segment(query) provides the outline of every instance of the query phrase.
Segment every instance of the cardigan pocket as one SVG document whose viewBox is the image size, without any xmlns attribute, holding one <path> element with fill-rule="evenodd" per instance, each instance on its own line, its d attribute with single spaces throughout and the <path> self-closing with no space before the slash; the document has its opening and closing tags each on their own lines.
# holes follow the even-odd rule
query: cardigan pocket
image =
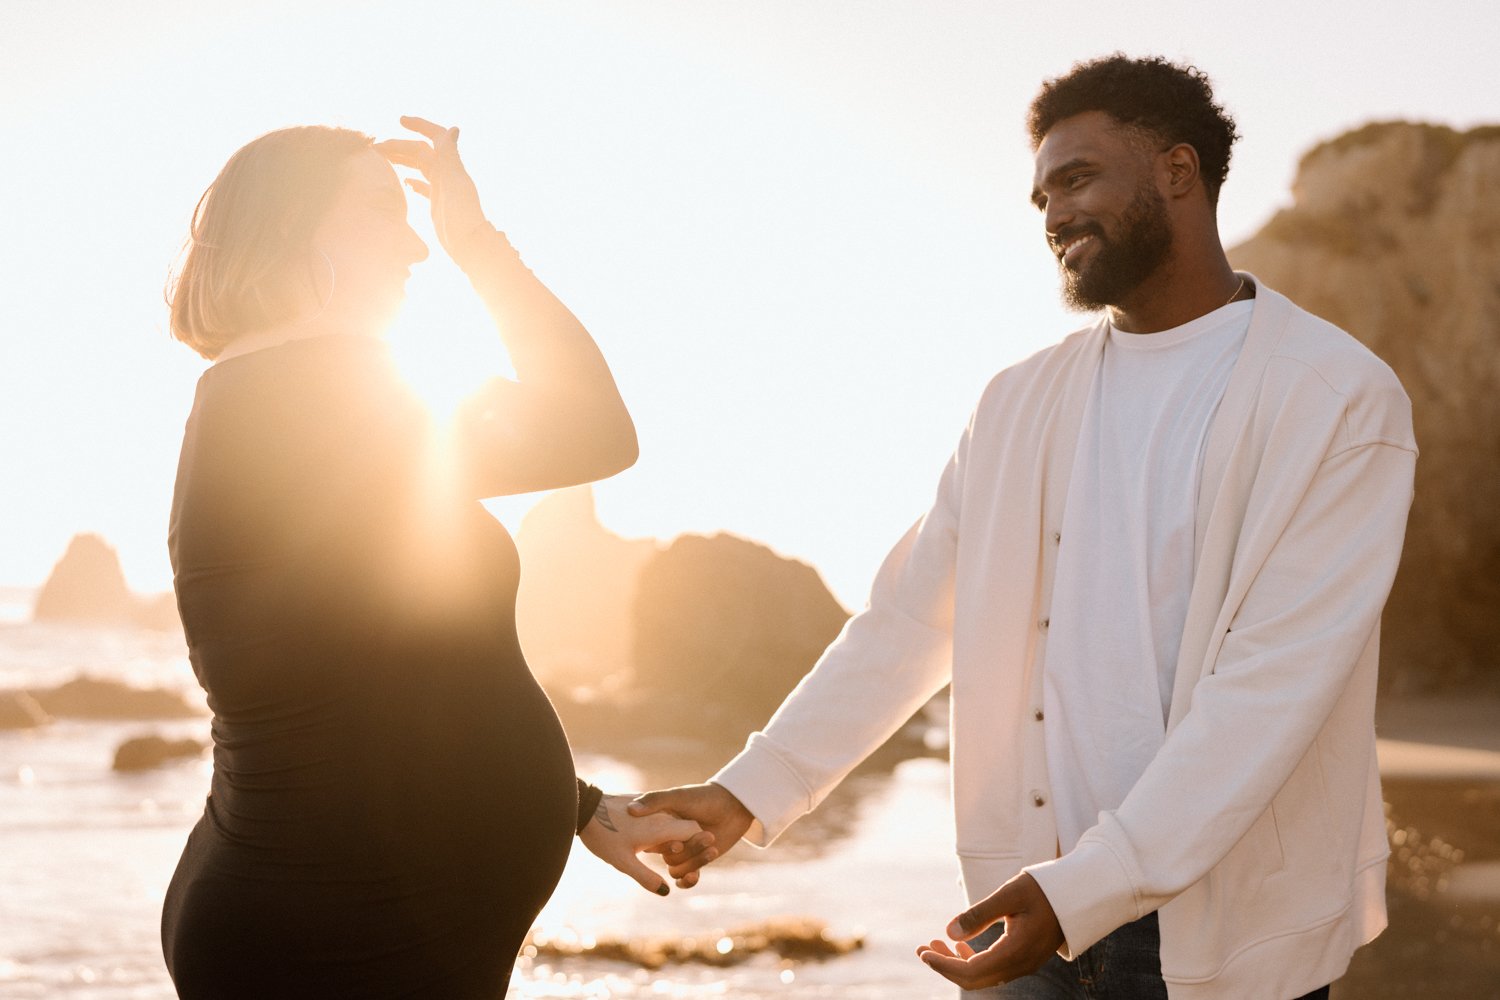
<svg viewBox="0 0 1500 1000">
<path fill-rule="evenodd" d="M 1241 853 L 1247 868 L 1246 874 L 1259 879 L 1271 876 L 1283 870 L 1285 866 L 1285 855 L 1273 802 L 1256 819 L 1232 853 Z"/>
</svg>

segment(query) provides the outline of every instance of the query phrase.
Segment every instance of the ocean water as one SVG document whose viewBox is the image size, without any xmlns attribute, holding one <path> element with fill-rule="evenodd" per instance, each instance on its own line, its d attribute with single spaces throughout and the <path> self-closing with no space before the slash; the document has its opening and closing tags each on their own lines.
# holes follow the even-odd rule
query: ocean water
<svg viewBox="0 0 1500 1000">
<path fill-rule="evenodd" d="M 915 946 L 936 935 L 961 905 L 953 857 L 946 764 L 934 759 L 913 759 L 882 773 L 856 774 L 826 807 L 833 817 L 809 818 L 769 851 L 742 846 L 706 872 L 701 886 L 660 899 L 591 856 L 578 844 L 561 884 L 536 924 L 538 936 L 563 942 L 664 935 L 718 940 L 725 930 L 783 916 L 822 920 L 835 937 L 863 937 L 864 948 L 826 961 L 789 962 L 763 953 L 729 969 L 682 963 L 651 972 L 624 963 L 588 958 L 520 961 L 509 994 L 511 998 L 847 997 L 904 999 L 957 996 L 914 957 Z M 62 997 L 92 1000 L 164 1000 L 174 995 L 161 961 L 158 928 L 161 900 L 188 831 L 200 814 L 210 775 L 208 759 L 184 761 L 142 774 L 118 775 L 109 768 L 117 744 L 144 731 L 208 738 L 208 719 L 170 723 L 106 723 L 60 720 L 36 731 L 0 731 L 0 1000 Z M 55 685 L 83 673 L 180 690 L 201 702 L 180 636 L 139 631 L 68 628 L 29 623 L 30 591 L 0 588 L 0 688 Z M 579 772 L 612 791 L 635 790 L 646 779 L 630 762 L 580 754 Z"/>
</svg>

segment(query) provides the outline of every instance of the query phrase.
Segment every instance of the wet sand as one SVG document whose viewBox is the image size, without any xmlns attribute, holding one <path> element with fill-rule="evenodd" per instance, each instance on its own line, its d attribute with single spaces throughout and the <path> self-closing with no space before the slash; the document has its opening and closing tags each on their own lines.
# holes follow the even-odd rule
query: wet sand
<svg viewBox="0 0 1500 1000">
<path fill-rule="evenodd" d="M 1333 1000 L 1500 1000 L 1500 697 L 1449 697 L 1382 702 L 1377 716 L 1382 774 L 1393 852 L 1388 877 L 1389 928 L 1373 943 L 1357 953 L 1346 976 L 1334 986 Z"/>
</svg>

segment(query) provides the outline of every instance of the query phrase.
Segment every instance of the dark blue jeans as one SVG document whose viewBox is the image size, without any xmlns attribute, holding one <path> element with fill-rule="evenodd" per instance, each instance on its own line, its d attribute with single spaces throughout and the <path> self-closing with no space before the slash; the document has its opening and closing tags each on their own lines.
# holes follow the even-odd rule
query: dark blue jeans
<svg viewBox="0 0 1500 1000">
<path fill-rule="evenodd" d="M 1157 915 L 1153 913 L 1117 929 L 1069 963 L 1055 954 L 1034 974 L 1000 986 L 961 993 L 965 1000 L 980 998 L 987 1000 L 1167 1000 L 1167 990 L 1160 971 L 1160 939 Z M 1003 924 L 997 924 L 969 942 L 977 951 L 994 943 L 1003 931 Z M 1329 990 L 1326 986 L 1297 1000 L 1327 1000 Z"/>
</svg>

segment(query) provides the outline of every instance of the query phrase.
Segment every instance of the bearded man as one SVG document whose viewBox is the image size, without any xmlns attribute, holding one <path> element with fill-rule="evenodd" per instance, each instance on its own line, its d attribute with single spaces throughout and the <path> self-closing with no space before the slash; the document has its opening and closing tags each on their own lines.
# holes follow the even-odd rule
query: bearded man
<svg viewBox="0 0 1500 1000">
<path fill-rule="evenodd" d="M 1417 458 L 1407 397 L 1391 371 L 1355 340 L 1229 264 L 1217 233 L 1216 206 L 1237 134 L 1201 71 L 1160 60 L 1114 56 L 1083 64 L 1043 86 L 1028 115 L 1036 162 L 1033 192 L 1071 306 L 1104 312 L 1097 322 L 995 377 L 983 395 L 939 484 L 934 504 L 881 565 L 867 609 L 857 615 L 761 732 L 708 783 L 646 794 L 633 811 L 672 810 L 713 831 L 714 846 L 668 857 L 681 886 L 744 835 L 763 846 L 805 812 L 950 680 L 957 850 L 970 907 L 918 955 L 943 977 L 992 997 L 1216 1000 L 1324 997 L 1355 949 L 1384 928 L 1385 833 L 1373 727 L 1380 614 L 1398 564 Z"/>
</svg>

